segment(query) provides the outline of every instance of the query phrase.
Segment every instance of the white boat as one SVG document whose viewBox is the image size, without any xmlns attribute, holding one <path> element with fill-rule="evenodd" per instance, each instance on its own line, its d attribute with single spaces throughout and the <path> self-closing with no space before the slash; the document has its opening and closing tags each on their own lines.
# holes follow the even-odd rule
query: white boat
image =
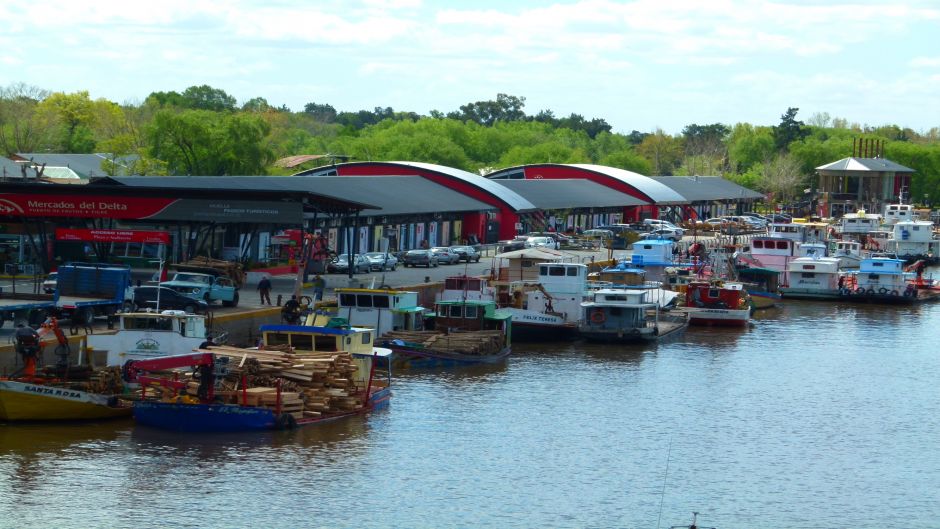
<svg viewBox="0 0 940 529">
<path fill-rule="evenodd" d="M 923 260 L 928 263 L 936 263 L 940 252 L 940 241 L 934 237 L 932 223 L 928 221 L 916 220 L 901 220 L 894 223 L 891 235 L 887 242 L 885 250 L 908 262 Z"/>
<path fill-rule="evenodd" d="M 903 221 L 911 221 L 915 219 L 915 214 L 913 205 L 907 204 L 889 204 L 885 206 L 884 215 L 884 224 L 890 226 Z"/>
<path fill-rule="evenodd" d="M 904 260 L 890 257 L 881 257 L 877 256 L 861 260 L 859 271 L 853 271 L 843 274 L 844 294 L 843 299 L 849 301 L 856 301 L 880 303 L 903 304 L 936 299 L 939 292 L 931 290 L 919 290 L 914 283 L 916 279 L 916 273 L 904 271 Z"/>
<path fill-rule="evenodd" d="M 879 229 L 882 223 L 882 217 L 876 214 L 868 213 L 864 210 L 859 210 L 855 213 L 847 213 L 841 218 L 839 223 L 840 233 L 844 236 L 854 236 L 858 237 Z"/>
<path fill-rule="evenodd" d="M 212 333 L 207 326 L 207 317 L 175 310 L 166 310 L 161 312 L 132 312 L 119 314 L 117 331 L 112 334 L 89 334 L 86 339 L 86 346 L 91 354 L 107 353 L 107 366 L 119 366 L 130 360 L 141 360 L 190 352 L 209 341 L 219 344 L 224 340 L 224 335 Z"/>
<path fill-rule="evenodd" d="M 840 292 L 840 265 L 841 259 L 837 257 L 801 257 L 791 261 L 788 265 L 786 286 L 779 288 L 784 298 L 801 299 L 838 299 L 844 292 Z"/>
<path fill-rule="evenodd" d="M 629 343 L 640 343 L 660 340 L 680 335 L 688 325 L 688 313 L 673 311 L 668 312 L 661 309 L 662 292 L 667 292 L 656 286 L 649 285 L 643 287 L 608 289 L 600 289 L 594 292 L 592 299 L 581 304 L 582 310 L 582 320 L 579 326 L 579 331 L 582 336 L 593 341 Z"/>
<path fill-rule="evenodd" d="M 864 256 L 861 243 L 853 240 L 839 240 L 835 242 L 835 249 L 831 256 L 839 259 L 839 268 L 844 269 L 857 269 Z"/>
</svg>

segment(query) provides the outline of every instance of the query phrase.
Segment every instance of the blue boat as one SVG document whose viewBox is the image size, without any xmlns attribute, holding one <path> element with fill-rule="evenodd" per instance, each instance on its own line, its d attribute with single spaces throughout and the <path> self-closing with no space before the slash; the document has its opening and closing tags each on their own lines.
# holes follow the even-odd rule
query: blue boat
<svg viewBox="0 0 940 529">
<path fill-rule="evenodd" d="M 203 349 L 196 353 L 131 361 L 124 365 L 125 379 L 139 383 L 145 388 L 153 384 L 179 391 L 188 387 L 187 381 L 155 377 L 147 374 L 178 368 L 193 368 L 198 375 L 193 380 L 198 382 L 196 396 L 187 395 L 158 400 L 147 397 L 146 388 L 141 400 L 134 403 L 133 415 L 138 423 L 156 428 L 189 433 L 228 432 L 286 429 L 325 422 L 388 407 L 391 396 L 391 369 L 377 370 L 379 360 L 393 354 L 388 348 L 373 347 L 374 331 L 366 328 L 340 327 L 320 327 L 297 325 L 266 325 L 261 328 L 264 344 L 271 346 L 287 344 L 292 352 L 286 369 L 276 374 L 276 387 L 249 388 L 243 381 L 241 389 L 236 391 L 217 391 L 218 382 L 227 375 L 230 357 L 242 355 L 222 350 Z M 308 382 L 312 382 L 315 371 L 322 368 L 324 372 L 338 360 L 342 363 L 344 389 L 328 385 L 325 391 L 336 391 L 326 400 L 338 400 L 341 404 L 315 408 L 316 393 L 280 391 L 284 379 L 297 381 L 304 371 L 304 360 L 310 362 Z M 300 367 L 290 366 L 290 362 L 300 362 Z M 257 354 L 279 354 L 260 350 Z M 311 388 L 304 391 L 324 391 Z M 329 371 L 331 377 L 338 371 Z"/>
</svg>

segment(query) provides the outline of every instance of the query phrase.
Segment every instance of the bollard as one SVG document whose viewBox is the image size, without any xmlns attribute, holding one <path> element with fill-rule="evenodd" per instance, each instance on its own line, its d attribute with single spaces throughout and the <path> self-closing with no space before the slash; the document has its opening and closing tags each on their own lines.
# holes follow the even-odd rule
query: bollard
<svg viewBox="0 0 940 529">
<path fill-rule="evenodd" d="M 277 306 L 281 306 L 282 304 L 282 294 L 278 294 L 277 297 L 276 304 Z"/>
</svg>

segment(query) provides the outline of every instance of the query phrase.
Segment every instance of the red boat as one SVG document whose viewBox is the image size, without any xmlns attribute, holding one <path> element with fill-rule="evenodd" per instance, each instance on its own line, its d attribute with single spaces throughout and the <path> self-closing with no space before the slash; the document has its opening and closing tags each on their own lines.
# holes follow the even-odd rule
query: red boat
<svg viewBox="0 0 940 529">
<path fill-rule="evenodd" d="M 743 284 L 717 281 L 693 281 L 688 284 L 685 297 L 686 301 L 685 306 L 690 316 L 690 324 L 703 325 L 734 326 L 745 326 L 750 319 L 751 309 L 751 303 Z"/>
</svg>

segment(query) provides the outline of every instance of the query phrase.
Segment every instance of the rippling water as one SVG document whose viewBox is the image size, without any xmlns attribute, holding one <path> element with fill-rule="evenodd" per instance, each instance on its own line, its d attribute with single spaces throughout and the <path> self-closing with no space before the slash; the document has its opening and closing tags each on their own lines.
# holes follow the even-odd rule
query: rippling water
<svg viewBox="0 0 940 529">
<path fill-rule="evenodd" d="M 654 528 L 689 523 L 692 510 L 701 512 L 700 525 L 728 528 L 940 527 L 940 362 L 936 343 L 940 305 L 904 308 L 790 302 L 783 308 L 758 315 L 755 325 L 746 330 L 690 329 L 680 341 L 647 348 L 569 343 L 517 344 L 507 365 L 454 372 L 399 372 L 391 408 L 373 415 L 290 432 L 191 439 L 134 426 L 130 421 L 64 426 L 0 426 L 0 527 L 329 527 Z"/>
</svg>

